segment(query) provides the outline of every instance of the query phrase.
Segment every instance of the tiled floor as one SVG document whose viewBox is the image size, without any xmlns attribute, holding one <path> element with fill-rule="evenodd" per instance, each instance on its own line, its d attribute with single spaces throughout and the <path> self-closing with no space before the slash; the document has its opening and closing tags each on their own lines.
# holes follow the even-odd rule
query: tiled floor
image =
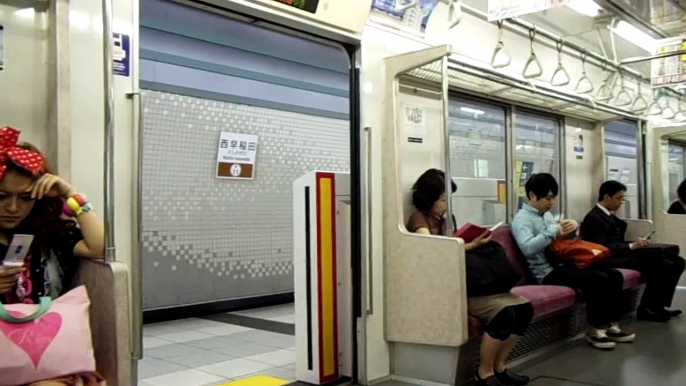
<svg viewBox="0 0 686 386">
<path fill-rule="evenodd" d="M 290 381 L 295 381 L 295 351 L 295 336 L 214 321 L 195 318 L 144 326 L 144 347 L 145 357 L 139 364 L 139 386 L 193 386 L 216 385 L 255 375 L 265 375 Z M 288 305 L 239 312 L 234 314 L 246 317 L 290 324 L 294 323 L 294 306 Z"/>
</svg>

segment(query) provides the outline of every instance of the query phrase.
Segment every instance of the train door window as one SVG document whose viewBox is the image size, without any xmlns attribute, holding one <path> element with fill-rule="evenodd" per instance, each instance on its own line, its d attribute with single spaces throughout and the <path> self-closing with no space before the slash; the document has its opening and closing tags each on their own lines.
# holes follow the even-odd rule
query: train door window
<svg viewBox="0 0 686 386">
<path fill-rule="evenodd" d="M 553 175 L 560 185 L 560 189 L 562 193 L 560 153 L 560 138 L 561 124 L 559 119 L 551 117 L 525 112 L 517 111 L 515 117 L 515 162 L 514 185 L 517 190 L 517 209 L 521 207 L 526 200 L 525 183 L 533 173 L 549 173 Z M 560 211 L 560 200 L 558 200 L 552 212 L 557 215 Z"/>
<path fill-rule="evenodd" d="M 623 206 L 617 214 L 621 218 L 640 218 L 639 180 L 638 143 L 638 126 L 635 122 L 627 121 L 614 121 L 605 125 L 605 138 L 604 142 L 606 161 L 606 180 L 618 180 L 627 186 L 626 200 Z"/>
<path fill-rule="evenodd" d="M 506 142 L 505 137 L 506 117 L 504 109 L 496 106 L 464 100 L 452 100 L 450 104 L 450 160 L 452 177 L 458 186 L 457 192 L 453 197 L 453 210 L 458 227 L 468 222 L 481 225 L 493 225 L 506 220 L 507 212 L 506 167 Z"/>
<path fill-rule="evenodd" d="M 668 145 L 668 160 L 669 182 L 669 203 L 676 201 L 678 197 L 676 192 L 679 185 L 684 179 L 686 175 L 686 159 L 685 155 L 686 149 L 686 144 L 675 142 L 670 142 Z"/>
</svg>

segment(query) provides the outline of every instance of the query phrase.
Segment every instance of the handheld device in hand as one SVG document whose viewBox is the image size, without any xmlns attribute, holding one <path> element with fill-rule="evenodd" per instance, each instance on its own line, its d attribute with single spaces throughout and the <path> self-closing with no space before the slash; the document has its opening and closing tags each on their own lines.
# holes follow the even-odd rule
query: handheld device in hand
<svg viewBox="0 0 686 386">
<path fill-rule="evenodd" d="M 3 266 L 14 267 L 22 267 L 24 264 L 24 260 L 30 249 L 34 236 L 32 235 L 26 235 L 18 234 L 13 237 L 12 241 L 9 246 L 7 253 L 3 261 Z"/>
<path fill-rule="evenodd" d="M 490 232 L 494 232 L 497 229 L 502 225 L 504 224 L 504 221 L 502 221 L 500 222 L 489 229 Z"/>
<path fill-rule="evenodd" d="M 652 232 L 645 237 L 648 240 L 650 240 L 652 237 L 656 232 L 654 229 Z"/>
</svg>

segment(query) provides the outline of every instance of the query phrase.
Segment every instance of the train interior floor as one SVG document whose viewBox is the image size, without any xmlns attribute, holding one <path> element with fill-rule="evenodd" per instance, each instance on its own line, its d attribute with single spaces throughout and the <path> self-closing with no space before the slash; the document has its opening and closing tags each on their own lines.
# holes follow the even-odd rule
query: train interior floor
<svg viewBox="0 0 686 386">
<path fill-rule="evenodd" d="M 245 379 L 245 386 L 266 385 L 273 380 L 276 384 L 295 381 L 295 345 L 294 304 L 210 316 L 202 319 L 195 318 L 148 325 L 144 326 L 144 358 L 139 364 L 139 386 L 192 386 L 229 384 L 233 381 Z"/>
<path fill-rule="evenodd" d="M 293 304 L 212 316 L 208 319 L 191 319 L 144 326 L 146 358 L 140 363 L 140 386 L 195 386 L 208 385 L 251 386 L 278 385 L 294 381 L 294 311 Z M 518 366 L 517 370 L 532 377 L 531 386 L 684 386 L 686 377 L 686 344 L 686 316 L 681 316 L 666 324 L 634 322 L 627 327 L 637 333 L 636 343 L 620 345 L 613 351 L 606 352 L 593 349 L 579 339 L 561 345 Z M 682 286 L 677 292 L 673 306 L 686 311 L 686 288 Z M 386 386 L 408 386 L 413 384 L 392 380 L 379 384 Z M 238 380 L 245 380 L 245 383 L 232 383 Z"/>
</svg>

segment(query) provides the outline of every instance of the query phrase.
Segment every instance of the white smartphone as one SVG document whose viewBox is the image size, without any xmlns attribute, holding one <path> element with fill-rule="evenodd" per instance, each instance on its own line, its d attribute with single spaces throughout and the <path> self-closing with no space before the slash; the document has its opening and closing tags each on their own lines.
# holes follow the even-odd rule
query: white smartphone
<svg viewBox="0 0 686 386">
<path fill-rule="evenodd" d="M 652 237 L 656 232 L 654 229 L 653 231 L 644 238 L 650 240 Z"/>
<path fill-rule="evenodd" d="M 561 213 L 558 217 L 557 222 L 562 222 L 565 216 L 564 217 L 564 213 Z"/>
<path fill-rule="evenodd" d="M 504 221 L 502 221 L 500 222 L 489 229 L 490 232 L 492 232 L 499 228 L 500 226 L 504 224 Z"/>
<path fill-rule="evenodd" d="M 24 260 L 29 251 L 34 238 L 34 235 L 28 235 L 18 234 L 14 236 L 3 261 L 3 266 L 14 267 L 22 267 L 24 264 Z"/>
</svg>

